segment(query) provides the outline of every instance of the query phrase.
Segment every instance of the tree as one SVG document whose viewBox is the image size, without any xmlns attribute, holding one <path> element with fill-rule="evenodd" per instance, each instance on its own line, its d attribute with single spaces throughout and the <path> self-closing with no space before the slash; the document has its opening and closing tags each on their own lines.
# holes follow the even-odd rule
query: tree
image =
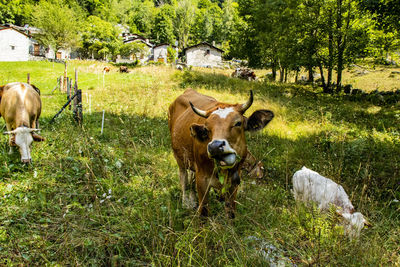
<svg viewBox="0 0 400 267">
<path fill-rule="evenodd" d="M 150 37 L 154 24 L 154 20 L 156 12 L 156 9 L 153 2 L 149 0 L 144 0 L 143 2 L 140 0 L 133 0 L 131 3 L 131 7 L 129 11 L 129 15 L 128 24 L 133 32 L 140 33 Z"/>
<path fill-rule="evenodd" d="M 24 24 L 29 22 L 29 16 L 31 12 L 31 1 L 11 0 L 0 0 L 0 24 L 7 24 L 5 23 L 20 25 L 18 26 L 23 26 Z"/>
<path fill-rule="evenodd" d="M 378 28 L 386 32 L 390 32 L 395 30 L 400 32 L 400 5 L 398 0 L 369 0 L 367 1 L 359 0 L 359 5 L 362 10 L 367 11 L 374 15 L 373 18 L 377 23 Z"/>
<path fill-rule="evenodd" d="M 48 2 L 42 0 L 35 8 L 32 15 L 32 21 L 34 26 L 40 29 L 39 33 L 35 35 L 35 38 L 45 45 L 52 47 L 56 51 L 60 49 L 67 49 L 77 47 L 79 43 L 79 37 L 78 32 L 79 26 L 79 18 L 75 12 L 61 1 Z"/>
<path fill-rule="evenodd" d="M 109 22 L 105 21 L 100 18 L 96 16 L 89 16 L 83 28 L 82 37 L 82 43 L 85 55 L 90 57 L 91 56 L 98 59 L 106 59 L 110 56 L 115 56 L 119 53 L 119 49 L 122 44 L 122 40 L 118 38 L 119 33 L 115 27 Z"/>
<path fill-rule="evenodd" d="M 123 57 L 127 57 L 134 56 L 136 61 L 140 55 L 142 55 L 148 52 L 148 48 L 144 43 L 138 42 L 133 42 L 131 43 L 123 44 L 120 49 L 120 55 Z"/>
<path fill-rule="evenodd" d="M 153 30 L 152 31 L 152 37 L 155 41 L 155 42 L 159 44 L 162 43 L 174 44 L 175 42 L 175 37 L 174 33 L 173 22 L 174 16 L 175 16 L 173 7 L 167 4 L 164 4 L 159 10 L 159 11 L 155 17 L 155 21 Z"/>
<path fill-rule="evenodd" d="M 178 39 L 179 48 L 183 49 L 183 48 L 187 46 L 190 34 L 190 30 L 194 21 L 196 8 L 192 0 L 180 0 L 177 4 L 175 8 L 176 20 L 175 18 L 174 25 L 175 34 Z"/>
</svg>

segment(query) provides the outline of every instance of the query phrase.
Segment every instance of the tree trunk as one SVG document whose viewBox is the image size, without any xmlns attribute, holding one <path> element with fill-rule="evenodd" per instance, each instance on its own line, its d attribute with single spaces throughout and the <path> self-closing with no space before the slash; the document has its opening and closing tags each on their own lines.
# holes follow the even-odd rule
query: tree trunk
<svg viewBox="0 0 400 267">
<path fill-rule="evenodd" d="M 313 67 L 310 63 L 308 66 L 308 82 L 312 82 L 314 81 L 313 72 Z"/>
<path fill-rule="evenodd" d="M 328 55 L 327 74 L 327 84 L 326 82 L 327 89 L 330 89 L 332 82 L 332 74 L 334 57 L 333 44 L 333 32 L 332 15 L 332 11 L 333 10 L 329 9 L 328 19 L 328 23 L 330 27 L 329 29 L 328 38 Z"/>
<path fill-rule="evenodd" d="M 343 69 L 343 52 L 344 52 L 343 48 L 343 44 L 342 23 L 342 0 L 337 0 L 337 16 L 336 20 L 337 36 L 337 58 L 337 80 L 336 85 L 337 87 L 336 90 L 338 94 L 341 90 L 342 71 Z"/>
<path fill-rule="evenodd" d="M 276 79 L 276 62 L 277 61 L 273 60 L 271 65 L 272 71 L 272 81 L 275 81 Z"/>
<path fill-rule="evenodd" d="M 344 67 L 344 52 L 346 48 L 347 42 L 347 33 L 349 29 L 350 25 L 351 9 L 351 4 L 349 0 L 347 8 L 347 13 L 345 29 L 344 34 L 340 31 L 341 42 L 340 43 L 338 39 L 338 56 L 337 77 L 337 92 L 339 93 L 342 89 L 342 74 Z M 338 6 L 338 12 L 340 12 L 340 20 L 343 18 L 341 11 L 342 10 L 342 6 L 340 6 L 340 9 Z M 338 3 L 342 4 L 342 0 L 338 0 Z M 341 20 L 340 22 L 340 26 L 342 29 L 342 25 Z M 339 20 L 339 16 L 338 14 L 338 18 Z"/>
<path fill-rule="evenodd" d="M 284 82 L 287 83 L 288 71 L 287 67 L 285 70 L 285 75 Z"/>
<path fill-rule="evenodd" d="M 319 67 L 321 78 L 323 90 L 324 93 L 329 93 L 329 88 L 326 86 L 325 79 L 323 71 L 323 67 L 321 61 L 319 61 Z"/>
</svg>

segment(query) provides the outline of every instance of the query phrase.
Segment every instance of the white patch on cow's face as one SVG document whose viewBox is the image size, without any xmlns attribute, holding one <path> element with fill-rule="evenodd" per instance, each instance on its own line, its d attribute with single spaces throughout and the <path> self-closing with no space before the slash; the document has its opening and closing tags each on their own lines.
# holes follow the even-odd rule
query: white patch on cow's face
<svg viewBox="0 0 400 267">
<path fill-rule="evenodd" d="M 235 112 L 234 111 L 233 107 L 228 107 L 223 109 L 219 108 L 213 112 L 211 113 L 218 115 L 220 118 L 225 119 L 231 112 Z"/>
<path fill-rule="evenodd" d="M 33 142 L 33 138 L 31 133 L 31 129 L 26 127 L 19 127 L 14 131 L 15 133 L 15 143 L 19 148 L 21 156 L 21 160 L 24 162 L 29 161 L 31 160 L 30 149 L 31 143 Z"/>
</svg>

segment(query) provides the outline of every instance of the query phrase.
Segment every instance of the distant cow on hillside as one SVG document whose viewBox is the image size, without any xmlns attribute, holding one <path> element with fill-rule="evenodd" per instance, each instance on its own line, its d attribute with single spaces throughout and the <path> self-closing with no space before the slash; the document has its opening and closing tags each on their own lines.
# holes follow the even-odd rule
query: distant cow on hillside
<svg viewBox="0 0 400 267">
<path fill-rule="evenodd" d="M 106 73 L 110 72 L 111 68 L 110 70 L 110 67 L 106 66 L 103 68 L 103 72 Z"/>
<path fill-rule="evenodd" d="M 119 70 L 121 74 L 122 73 L 129 73 L 128 67 L 124 66 L 120 66 Z"/>
<path fill-rule="evenodd" d="M 14 82 L 1 87 L 0 88 L 0 115 L 4 118 L 8 132 L 5 133 L 10 135 L 9 141 L 10 149 L 10 153 L 12 153 L 12 146 L 18 146 L 21 156 L 21 161 L 24 163 L 31 163 L 30 146 L 33 141 L 43 141 L 44 138 L 35 133 L 38 129 L 38 120 L 40 116 L 42 107 L 39 90 L 29 84 L 25 83 Z"/>
</svg>

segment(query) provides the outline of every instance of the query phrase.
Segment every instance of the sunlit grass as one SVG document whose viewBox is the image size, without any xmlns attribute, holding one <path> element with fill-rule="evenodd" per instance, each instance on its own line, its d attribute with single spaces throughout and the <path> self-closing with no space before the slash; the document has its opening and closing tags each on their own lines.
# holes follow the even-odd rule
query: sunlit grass
<svg viewBox="0 0 400 267">
<path fill-rule="evenodd" d="M 168 66 L 150 66 L 130 69 L 128 74 L 120 73 L 113 65 L 110 73 L 103 74 L 102 69 L 107 64 L 91 61 L 71 61 L 68 65 L 68 77 L 74 77 L 74 68 L 78 69 L 79 88 L 83 90 L 84 124 L 80 129 L 73 121 L 71 111 L 67 109 L 52 125 L 48 122 L 66 101 L 66 95 L 56 91 L 51 93 L 57 78 L 63 74 L 63 64 L 44 62 L 0 63 L 0 83 L 26 80 L 26 73 L 31 73 L 31 81 L 42 90 L 43 112 L 41 119 L 42 134 L 48 140 L 33 145 L 32 152 L 34 162 L 32 166 L 21 166 L 18 155 L 7 155 L 6 136 L 1 137 L 0 154 L 0 265 L 110 265 L 133 266 L 137 265 L 176 266 L 265 266 L 266 262 L 248 237 L 255 236 L 279 248 L 285 257 L 299 266 L 311 264 L 338 266 L 400 265 L 399 247 L 400 237 L 399 199 L 400 158 L 399 123 L 400 114 L 395 107 L 374 105 L 364 102 L 348 102 L 339 98 L 315 94 L 312 88 L 287 84 L 251 82 L 230 78 L 230 70 L 195 69 L 187 72 L 180 72 Z M 240 103 L 247 100 L 250 89 L 254 91 L 255 101 L 247 115 L 258 109 L 271 109 L 275 114 L 275 119 L 260 133 L 248 135 L 248 146 L 252 153 L 265 164 L 266 176 L 263 181 L 253 181 L 246 177 L 242 180 L 238 201 L 237 217 L 233 220 L 226 219 L 223 204 L 218 202 L 216 192 L 211 193 L 211 216 L 207 219 L 197 218 L 195 213 L 182 208 L 177 166 L 171 150 L 167 119 L 168 105 L 189 86 L 225 102 Z M 290 194 L 292 174 L 304 165 L 331 178 L 344 186 L 357 210 L 363 212 L 375 226 L 362 232 L 360 239 L 352 241 L 342 235 L 333 213 L 320 214 L 317 210 L 296 205 Z M 104 109 L 105 113 L 104 134 L 100 134 L 102 113 Z M 88 106 L 91 95 L 91 114 Z M 0 129 L 5 124 L 1 118 Z"/>
</svg>

